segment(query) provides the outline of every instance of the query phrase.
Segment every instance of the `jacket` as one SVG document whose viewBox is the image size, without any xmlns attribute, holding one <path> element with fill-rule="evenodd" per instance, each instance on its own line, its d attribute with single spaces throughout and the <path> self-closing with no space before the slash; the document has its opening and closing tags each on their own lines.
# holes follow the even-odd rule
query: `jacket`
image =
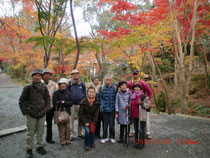
<svg viewBox="0 0 210 158">
<path fill-rule="evenodd" d="M 99 90 L 97 94 L 97 98 L 100 102 L 100 111 L 103 112 L 115 112 L 115 102 L 117 90 L 116 86 L 115 86 L 112 84 L 109 88 L 105 83 L 104 85 L 99 87 Z"/>
<path fill-rule="evenodd" d="M 69 91 L 70 91 L 72 100 L 72 104 L 75 105 L 79 105 L 80 101 L 85 97 L 86 97 L 86 89 L 85 84 L 81 81 L 77 82 L 79 83 L 72 84 L 72 81 L 69 81 L 68 85 L 66 89 Z"/>
<path fill-rule="evenodd" d="M 56 83 L 51 80 L 50 80 L 48 84 L 46 86 L 48 89 L 51 100 L 50 108 L 53 108 L 52 98 L 54 93 L 56 90 Z M 44 81 L 42 80 L 43 85 L 44 83 Z"/>
<path fill-rule="evenodd" d="M 95 101 L 94 101 L 92 106 L 91 107 L 88 101 L 87 97 L 86 97 L 80 102 L 79 115 L 81 117 L 79 117 L 82 124 L 82 125 L 86 125 L 84 124 L 89 123 L 89 124 L 93 122 L 94 122 L 95 126 L 96 124 L 98 119 L 99 111 L 99 106 L 100 104 L 96 98 Z"/>
<path fill-rule="evenodd" d="M 127 93 L 123 93 L 120 89 L 120 92 L 119 90 L 116 96 L 116 101 L 115 106 L 116 112 L 119 112 L 118 118 L 117 119 L 119 124 L 126 125 L 131 123 L 130 119 L 128 119 L 128 124 L 127 121 L 127 111 L 126 106 L 129 105 L 130 105 L 131 97 L 132 94 L 130 90 L 128 88 L 126 92 Z M 129 115 L 129 112 L 128 113 Z"/>
<path fill-rule="evenodd" d="M 67 113 L 70 115 L 71 115 L 71 111 L 70 109 L 72 105 L 71 99 L 71 95 L 69 91 L 67 90 L 59 90 L 61 89 L 57 90 L 58 91 L 54 92 L 53 97 L 53 106 L 54 106 L 56 111 L 58 111 L 61 107 L 61 110 L 64 110 L 65 107 Z M 65 101 L 63 104 L 62 101 Z"/>
<path fill-rule="evenodd" d="M 23 115 L 29 114 L 31 117 L 36 118 L 40 118 L 44 116 L 50 108 L 50 97 L 49 92 L 47 88 L 44 84 L 40 82 L 40 83 L 33 82 L 32 84 L 28 85 L 25 87 L 24 88 L 21 95 L 19 99 L 19 104 L 21 111 Z"/>
</svg>

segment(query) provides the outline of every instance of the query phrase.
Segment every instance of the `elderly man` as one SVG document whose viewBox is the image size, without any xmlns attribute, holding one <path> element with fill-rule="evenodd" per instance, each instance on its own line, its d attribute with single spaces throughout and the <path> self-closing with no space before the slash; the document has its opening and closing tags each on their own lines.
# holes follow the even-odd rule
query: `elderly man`
<svg viewBox="0 0 210 158">
<path fill-rule="evenodd" d="M 112 76 L 108 74 L 105 78 L 105 84 L 101 86 L 100 87 L 97 96 L 98 100 L 100 100 L 100 112 L 102 113 L 103 129 L 103 137 L 101 141 L 101 143 L 106 143 L 110 139 L 112 143 L 115 143 L 115 99 L 117 91 L 117 89 L 115 85 L 113 85 L 113 81 Z M 108 127 L 109 127 L 110 134 L 109 132 L 109 139 L 108 136 L 108 132 L 107 134 Z"/>
<path fill-rule="evenodd" d="M 39 154 L 44 155 L 48 152 L 42 147 L 43 143 L 43 139 L 44 127 L 45 117 L 47 112 L 50 108 L 50 97 L 49 92 L 46 86 L 42 83 L 41 84 L 42 75 L 42 71 L 38 69 L 37 69 L 32 73 L 32 77 L 33 81 L 32 84 L 26 86 L 23 90 L 21 95 L 19 99 L 19 103 L 21 111 L 26 117 L 27 134 L 26 141 L 26 146 L 27 150 L 26 157 L 31 158 L 33 157 L 32 151 L 33 147 L 34 136 L 36 133 L 37 143 L 37 148 L 36 150 Z"/>
<path fill-rule="evenodd" d="M 140 81 L 139 74 L 138 70 L 134 69 L 132 73 L 133 74 L 133 78 L 132 80 L 128 82 L 128 87 L 132 92 L 133 94 L 134 90 L 132 88 L 135 83 L 139 82 L 141 85 L 144 92 L 149 98 L 150 101 L 152 97 L 152 91 L 149 85 L 145 82 L 141 80 Z M 149 112 L 147 113 L 146 128 L 146 137 L 147 139 L 151 139 L 152 137 L 150 133 L 150 121 Z"/>
<path fill-rule="evenodd" d="M 44 68 L 46 69 L 43 69 L 43 78 L 42 83 L 43 83 L 47 86 L 51 99 L 50 109 L 47 113 L 46 116 L 47 128 L 46 141 L 51 144 L 54 144 L 55 142 L 52 138 L 52 122 L 54 114 L 54 108 L 52 104 L 52 98 L 53 94 L 56 90 L 56 83 L 51 80 L 52 73 L 48 68 Z"/>
<path fill-rule="evenodd" d="M 67 89 L 68 90 L 70 91 L 72 99 L 72 103 L 73 105 L 71 109 L 71 135 L 71 140 L 73 141 L 76 136 L 76 134 L 74 130 L 74 124 L 76 118 L 78 121 L 78 138 L 84 138 L 84 136 L 82 136 L 82 126 L 80 121 L 79 120 L 79 104 L 81 100 L 85 97 L 86 97 L 86 88 L 84 83 L 80 80 L 79 71 L 77 69 L 73 69 L 71 73 L 71 79 L 68 84 Z"/>
</svg>

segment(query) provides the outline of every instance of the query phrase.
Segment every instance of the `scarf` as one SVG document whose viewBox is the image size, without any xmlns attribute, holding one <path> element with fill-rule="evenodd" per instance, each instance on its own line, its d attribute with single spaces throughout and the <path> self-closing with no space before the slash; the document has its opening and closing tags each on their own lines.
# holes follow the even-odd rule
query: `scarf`
<svg viewBox="0 0 210 158">
<path fill-rule="evenodd" d="M 95 97 L 93 98 L 91 98 L 87 97 L 87 99 L 90 105 L 90 108 L 92 106 L 94 101 L 95 101 Z"/>
<path fill-rule="evenodd" d="M 132 94 L 131 99 L 135 99 L 139 96 L 142 95 L 143 91 L 142 89 L 141 91 L 137 93 L 135 92 Z"/>
</svg>

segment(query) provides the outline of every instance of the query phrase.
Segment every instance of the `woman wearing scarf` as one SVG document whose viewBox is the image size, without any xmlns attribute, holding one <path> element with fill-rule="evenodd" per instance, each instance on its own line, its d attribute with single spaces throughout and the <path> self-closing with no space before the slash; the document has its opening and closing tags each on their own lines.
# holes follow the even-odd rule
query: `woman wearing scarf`
<svg viewBox="0 0 210 158">
<path fill-rule="evenodd" d="M 143 120 L 141 115 L 140 118 L 140 130 L 139 137 L 138 136 L 138 129 L 139 123 L 138 125 L 139 119 L 139 106 L 142 106 L 142 102 L 140 100 L 143 95 L 144 97 L 144 93 L 143 91 L 140 83 L 135 83 L 133 87 L 134 92 L 131 97 L 131 116 L 133 119 L 134 126 L 135 132 L 135 141 L 136 143 L 134 147 L 138 149 L 140 149 L 144 148 L 145 134 L 146 119 L 145 116 L 144 117 L 144 119 Z M 141 111 L 140 115 L 144 114 L 144 115 L 147 115 L 147 113 L 142 113 Z M 144 110 L 143 107 L 142 110 Z M 139 140 L 137 139 L 139 138 Z"/>
<path fill-rule="evenodd" d="M 96 98 L 95 88 L 93 87 L 89 87 L 87 91 L 87 95 L 80 103 L 80 107 L 79 112 L 80 120 L 85 131 L 85 139 L 84 144 L 85 144 L 84 148 L 87 152 L 88 151 L 92 148 L 95 148 L 94 137 L 94 133 L 91 133 L 90 131 L 90 127 L 91 123 L 94 123 L 94 127 L 96 125 L 98 117 L 99 111 L 99 103 Z"/>
</svg>

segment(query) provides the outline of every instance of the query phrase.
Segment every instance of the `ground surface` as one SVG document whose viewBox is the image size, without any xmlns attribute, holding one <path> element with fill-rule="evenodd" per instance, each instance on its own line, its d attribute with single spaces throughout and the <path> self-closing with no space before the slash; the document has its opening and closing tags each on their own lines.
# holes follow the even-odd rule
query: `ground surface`
<svg viewBox="0 0 210 158">
<path fill-rule="evenodd" d="M 187 157 L 196 158 L 208 158 L 210 155 L 210 120 L 196 119 L 184 117 L 180 117 L 175 115 L 155 114 L 151 114 L 151 132 L 153 139 L 146 146 L 143 150 L 138 150 L 133 148 L 134 142 L 134 138 L 130 138 L 128 149 L 125 144 L 111 144 L 111 142 L 107 142 L 106 144 L 101 144 L 100 140 L 96 140 L 96 148 L 86 153 L 83 148 L 84 140 L 79 140 L 73 141 L 71 145 L 69 146 L 62 147 L 59 143 L 57 126 L 53 125 L 54 140 L 57 142 L 54 145 L 48 144 L 44 141 L 44 146 L 49 153 L 45 156 L 41 156 L 44 158 L 53 158 L 83 157 L 90 158 L 112 158 L 116 157 L 129 158 L 137 158 L 141 157 L 150 158 L 189 158 Z M 25 117 L 23 117 L 19 109 L 18 100 L 20 94 L 22 90 L 22 87 L 17 85 L 11 81 L 9 77 L 2 73 L 0 76 L 0 125 L 0 130 L 20 126 L 25 124 Z M 22 132 L 0 138 L 0 158 L 20 158 L 25 157 L 25 142 L 26 132 Z M 119 125 L 116 123 L 116 141 L 119 137 Z M 34 157 L 37 158 L 42 157 L 34 151 Z"/>
</svg>

